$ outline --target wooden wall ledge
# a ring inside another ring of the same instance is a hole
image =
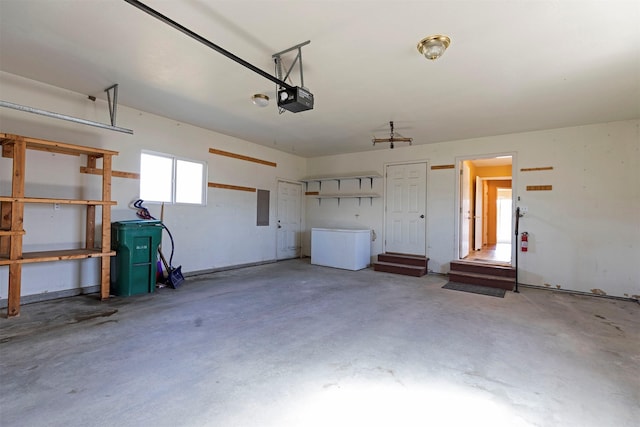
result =
[[[551,191],[552,189],[552,185],[529,185],[531,186],[526,186],[526,190],[529,191]]]
[[[112,176],[114,177],[134,179],[140,179],[140,174],[138,173],[125,172],[121,171],[112,170]],[[92,167],[80,167],[80,173],[99,175],[103,175],[103,169]]]
[[[210,148],[209,153],[228,157],[237,159],[256,163],[264,165],[273,167],[277,167],[277,163],[264,160],[252,157],[242,155],[234,153],[216,149]]]
[[[98,158],[104,157],[106,155],[118,155],[117,151],[108,150],[104,149],[77,145],[23,136],[4,133],[0,133],[0,143],[4,148],[12,145],[17,142],[25,142],[28,149],[45,151],[53,153],[57,153],[69,155],[79,155],[84,154]],[[6,152],[3,150],[5,157],[13,157],[13,149],[9,148]]]
[[[208,187],[212,188],[216,188],[232,190],[251,192],[257,192],[257,189],[255,188],[240,186],[224,184],[219,183],[209,182]]]
[[[543,171],[548,170],[553,170],[553,167],[551,166],[547,166],[545,167],[539,167],[525,168],[521,168],[520,171],[523,172]]]
[[[74,199],[52,198],[25,197],[0,196],[0,201],[5,202],[31,203],[48,204],[57,204],[80,205],[100,205],[104,206],[111,205],[117,205],[117,201],[103,200],[88,200]]]

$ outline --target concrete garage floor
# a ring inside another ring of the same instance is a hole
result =
[[[446,280],[443,276],[407,277],[369,271],[352,272],[310,265],[307,258],[189,278],[179,290],[162,289],[153,294],[98,302],[95,295],[24,305],[19,319],[0,319],[0,424],[4,426],[471,426],[636,426],[640,417],[640,307],[637,303],[524,288],[520,294],[508,293],[504,299],[441,289]]]

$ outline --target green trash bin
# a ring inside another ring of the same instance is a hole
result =
[[[161,242],[162,232],[161,220],[130,220],[112,223],[111,234],[112,250],[116,250],[116,256],[112,257],[111,268],[111,292],[116,295],[127,296],[154,292],[156,280],[158,248]]]

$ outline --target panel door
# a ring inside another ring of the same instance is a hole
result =
[[[391,165],[387,166],[386,177],[385,208],[386,212],[385,231],[385,252],[390,252],[426,256],[425,214],[426,210],[426,163],[412,163],[414,164]]]
[[[301,248],[301,205],[302,185],[283,181],[278,181],[277,244],[277,260],[299,257]]]

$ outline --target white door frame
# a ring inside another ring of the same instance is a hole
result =
[[[428,247],[428,229],[426,221],[428,220],[427,212],[428,200],[429,173],[428,160],[424,159],[415,159],[417,160],[393,162],[385,162],[383,165],[383,178],[384,182],[383,187],[383,225],[382,223],[383,231],[383,243],[382,252],[385,254],[386,250],[387,232],[386,228],[387,222],[386,215],[387,217],[387,208],[387,167],[392,166],[414,164],[424,164],[426,169],[425,178],[425,192],[426,190],[424,212],[425,218],[425,246],[424,250],[426,255],[428,255],[427,249]]]
[[[459,254],[459,258],[467,257],[471,252],[472,249],[470,245],[471,235],[471,225],[473,221],[471,210],[473,210],[471,203],[471,183],[473,179],[471,173],[471,169],[468,165],[464,165],[464,161],[460,163],[461,166],[459,176],[460,197],[461,207],[459,210],[460,214],[460,223],[458,229],[460,233],[460,239],[458,242]],[[466,182],[462,181],[463,176],[466,180]],[[464,198],[466,201],[466,206],[463,200]],[[463,212],[466,207],[467,211]],[[466,250],[459,250],[462,248]]]
[[[460,243],[459,245],[461,217],[460,213],[461,205],[460,180],[460,166],[464,160],[469,160],[489,158],[493,158],[501,156],[511,156],[512,160],[512,206],[515,214],[515,209],[519,198],[517,190],[517,156],[516,152],[500,152],[496,153],[477,155],[455,156],[455,168],[456,174],[454,190],[455,194],[454,201],[454,210],[453,259],[458,261],[460,254]],[[517,242],[514,235],[515,231],[515,217],[512,221],[511,244],[511,261],[513,265],[515,258],[515,251],[517,248]]]
[[[299,253],[298,256],[302,258],[302,248],[303,244],[302,237],[302,232],[304,228],[303,220],[305,216],[304,213],[304,200],[305,200],[303,188],[303,183],[299,181],[292,180],[280,178],[277,178],[276,187],[276,204],[275,209],[276,213],[275,218],[276,218],[275,225],[276,229],[275,238],[276,242],[275,247],[275,259],[279,261],[278,255],[279,247],[278,237],[278,233],[280,213],[279,211],[280,203],[279,196],[280,198],[279,189],[280,183],[286,183],[300,186],[300,209],[299,228],[300,244],[298,248]]]

